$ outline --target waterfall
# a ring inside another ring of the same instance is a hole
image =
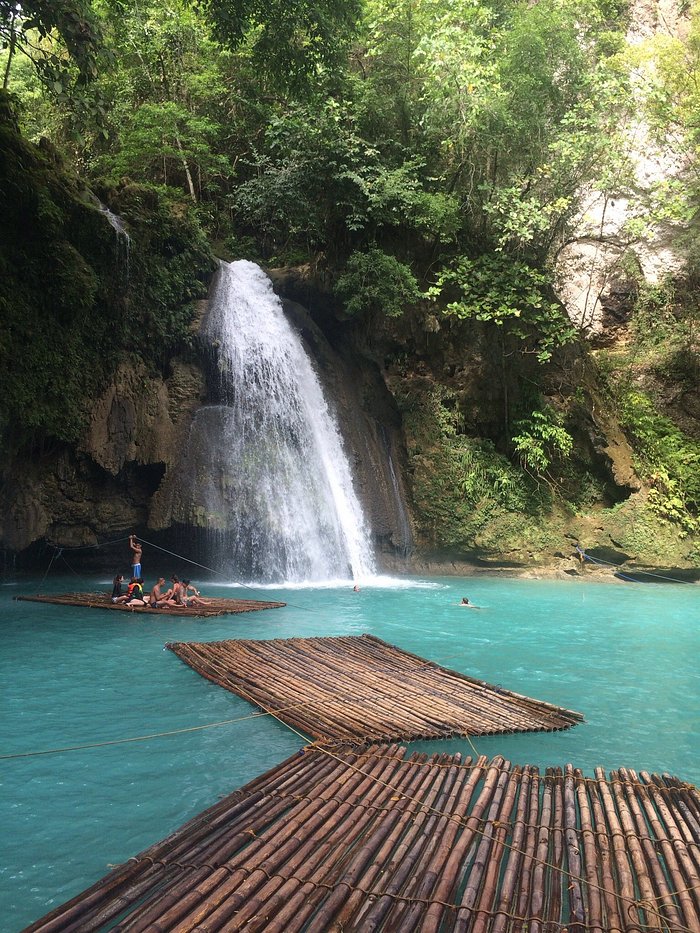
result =
[[[221,380],[221,405],[200,412],[220,425],[220,436],[212,439],[220,448],[221,465],[215,491],[209,476],[203,494],[207,513],[218,516],[229,561],[258,580],[315,581],[343,578],[363,579],[376,573],[368,529],[353,486],[351,470],[336,422],[326,403],[318,377],[267,276],[252,262],[222,263],[210,301],[203,335],[215,352]]]

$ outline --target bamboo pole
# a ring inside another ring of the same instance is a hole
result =
[[[480,897],[474,906],[475,919],[471,928],[474,933],[489,933],[493,929],[495,910],[498,898],[503,862],[507,861],[506,838],[511,830],[510,820],[521,783],[522,771],[520,767],[515,767],[510,774],[506,774],[506,785],[501,804],[495,813],[492,806],[493,818],[489,817],[492,835],[492,842],[484,874]]]
[[[471,810],[458,808],[456,812],[462,821],[462,827],[444,861],[441,876],[435,889],[434,896],[436,902],[446,902],[455,899],[459,879],[473,852],[478,846],[484,818],[505,763],[503,758],[497,757],[487,766],[486,760],[480,758],[467,783],[464,800]],[[437,903],[430,906],[426,912],[423,927],[426,933],[437,933],[444,908]],[[477,798],[473,800],[473,795],[479,783],[481,785]]]
[[[596,834],[593,822],[592,807],[587,791],[587,785],[580,771],[567,764],[566,773],[567,781],[571,780],[574,787],[567,787],[567,792],[575,794],[580,821],[580,837],[571,837],[567,834],[567,844],[569,848],[569,864],[572,874],[576,875],[575,867],[578,860],[579,873],[586,881],[580,885],[573,878],[569,884],[576,884],[579,890],[572,896],[581,898],[584,916],[587,916],[591,933],[607,933],[603,915],[603,905],[600,889],[605,883],[599,868],[599,858],[596,846]],[[567,812],[567,833],[569,826],[575,825],[575,814],[570,803]],[[576,857],[572,858],[571,850],[575,845],[577,849]]]
[[[396,794],[395,788],[384,786],[389,782],[394,783],[397,764],[375,756],[363,769],[354,797],[339,808],[336,823],[328,826],[328,832],[299,851],[299,866],[294,863],[289,864],[285,873],[288,879],[278,894],[280,909],[268,918],[264,927],[266,933],[285,933],[291,929],[300,927],[315,909],[316,904],[326,895],[325,885],[327,876],[343,858],[344,854],[335,841],[339,837],[343,839],[346,850],[351,850],[375,818],[379,809],[390,805],[391,796]],[[303,865],[303,878],[289,878]],[[260,928],[258,923],[248,924],[251,931]],[[408,770],[403,768],[403,781],[408,778]],[[338,771],[338,779],[342,781],[342,771]]]
[[[654,887],[634,823],[628,802],[622,790],[620,772],[614,770],[611,774],[612,780],[611,785],[626,843],[630,856],[637,886],[640,892],[640,906],[644,913],[646,927],[653,929],[662,929],[664,925],[655,910],[656,902]],[[647,909],[651,906],[652,910]]]
[[[536,836],[536,842],[528,916],[530,924],[528,929],[530,933],[542,933],[543,927],[543,919],[546,891],[546,865],[548,861],[553,808],[552,784],[546,773],[543,785],[543,790],[539,824]]]
[[[433,778],[429,769],[406,768],[414,773],[409,777],[406,790],[395,803],[395,807],[377,824],[373,832],[367,834],[353,851],[346,867],[340,876],[335,880],[334,889],[309,923],[308,930],[320,933],[327,930],[330,922],[336,919],[341,926],[362,904],[364,897],[360,891],[355,890],[361,882],[363,890],[372,885],[378,869],[383,867],[381,859],[390,851],[418,807],[413,798],[421,798]],[[428,756],[420,756],[425,761]]]
[[[436,877],[433,869],[438,853],[440,842],[450,822],[457,827],[459,819],[455,817],[455,807],[462,784],[468,779],[469,772],[468,765],[472,759],[467,759],[467,765],[462,764],[461,755],[450,756],[449,763],[443,767],[447,772],[444,783],[439,789],[434,805],[434,811],[429,816],[425,826],[425,844],[421,857],[421,862],[407,879],[402,892],[405,899],[397,902],[391,914],[391,926],[398,930],[418,928],[422,925],[420,921],[428,908],[428,899]],[[451,911],[447,910],[448,917]]]
[[[547,730],[571,726],[580,716],[534,700],[527,700],[443,669],[375,640],[362,637],[326,639],[280,639],[270,642],[233,641],[203,644],[171,644],[171,649],[203,675],[271,711],[284,706],[283,719],[321,741],[387,741],[399,734],[410,739],[465,734],[488,734],[536,729]]]
[[[493,920],[490,927],[490,933],[502,933],[510,923],[509,919],[514,909],[514,899],[523,858],[529,806],[529,791],[532,776],[530,766],[521,769],[514,814],[509,829],[511,838],[505,853],[505,864],[501,883],[498,890],[498,898],[493,907]]]
[[[457,840],[463,831],[464,815],[469,809],[474,794],[484,775],[487,760],[483,755],[472,766],[471,759],[458,769],[454,788],[449,797],[446,813],[440,819],[441,832],[438,837],[434,853],[414,893],[416,899],[427,900],[434,897],[435,904],[426,907],[420,904],[408,905],[402,927],[408,930],[418,928],[418,918],[423,917],[420,928],[425,931],[439,927],[446,910],[437,901],[449,899],[448,884],[442,884],[445,874],[445,868]]]
[[[441,766],[432,776],[430,782],[421,789],[421,802],[406,820],[407,825],[401,837],[393,840],[387,853],[388,857],[380,873],[373,865],[371,876],[365,878],[363,883],[375,883],[378,875],[383,874],[381,889],[375,902],[367,901],[363,906],[364,910],[358,911],[354,921],[369,933],[379,929],[390,910],[398,915],[395,897],[405,892],[406,885],[419,870],[431,837],[431,832],[437,819],[434,811],[454,777],[450,769]],[[445,766],[450,756],[444,755],[437,760]]]
[[[562,888],[565,883],[564,866],[565,839],[564,834],[565,815],[564,810],[564,793],[562,768],[557,767],[547,769],[547,777],[552,787],[552,818],[549,851],[545,873],[546,884],[543,911],[543,927],[544,933],[559,929],[563,901]]]
[[[602,808],[609,828],[612,841],[612,862],[615,867],[618,882],[614,890],[620,891],[620,918],[623,930],[641,933],[635,893],[635,879],[630,864],[629,855],[626,845],[626,838],[614,804],[614,799],[602,768],[596,768],[595,771]]]

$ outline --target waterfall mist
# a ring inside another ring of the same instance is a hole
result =
[[[319,381],[299,337],[286,318],[268,277],[252,262],[222,263],[212,294],[203,335],[213,349],[220,378],[220,404],[199,410],[193,426],[200,448],[196,456],[199,489],[197,498],[206,511],[206,524],[219,530],[220,562],[255,580],[295,582],[366,578],[376,573],[369,533],[353,484],[351,470],[335,420],[328,407]]]

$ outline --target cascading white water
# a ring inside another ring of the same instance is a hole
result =
[[[231,548],[256,579],[296,581],[348,578],[361,579],[376,573],[369,534],[353,485],[351,472],[336,423],[327,406],[318,377],[267,276],[252,262],[223,263],[212,295],[204,335],[216,350],[221,372],[224,434],[218,439],[225,456],[224,481],[229,487],[224,498],[229,514],[223,518]],[[222,492],[217,491],[207,509],[221,510]]]

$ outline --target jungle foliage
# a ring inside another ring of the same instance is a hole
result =
[[[62,0],[0,1],[0,65],[25,137],[35,143],[46,137],[71,171],[123,213],[133,237],[141,240],[127,297],[105,297],[115,269],[98,268],[79,243],[65,235],[69,198],[32,194],[34,215],[56,247],[51,274],[57,296],[40,300],[42,326],[65,333],[65,307],[90,316],[101,361],[132,332],[132,310],[140,301],[147,334],[166,354],[187,339],[187,303],[201,288],[209,266],[204,239],[270,265],[311,263],[323,271],[356,331],[374,328],[389,338],[385,359],[407,354],[423,365],[439,341],[438,357],[454,356],[456,340],[482,340],[494,348],[494,393],[504,412],[500,424],[480,439],[438,417],[432,450],[442,450],[447,460],[424,475],[453,489],[453,503],[535,511],[563,478],[575,450],[565,405],[550,406],[552,375],[578,338],[553,290],[553,261],[585,212],[584,193],[595,187],[608,199],[629,194],[633,186],[625,142],[641,111],[660,140],[672,128],[678,155],[691,169],[683,179],[659,189],[644,211],[629,220],[629,235],[643,238],[650,222],[684,220],[688,233],[687,296],[700,266],[695,219],[700,193],[696,169],[700,107],[700,7],[693,5],[688,40],[660,38],[630,47],[624,42],[629,13],[623,0],[275,0]],[[685,374],[697,372],[697,308],[641,289],[636,318],[645,333],[645,314],[662,318],[672,334],[654,360]],[[697,496],[670,439],[663,456],[671,498],[677,493],[685,516],[698,509]],[[649,431],[673,435],[632,402],[623,404],[627,429],[651,465],[660,459],[645,439]],[[51,435],[66,436],[65,424],[47,412],[36,424]],[[76,335],[62,355],[93,371]],[[101,306],[114,309],[118,340],[99,316]],[[432,508],[421,491],[419,460],[412,459],[417,499]],[[489,494],[469,486],[480,475]]]

